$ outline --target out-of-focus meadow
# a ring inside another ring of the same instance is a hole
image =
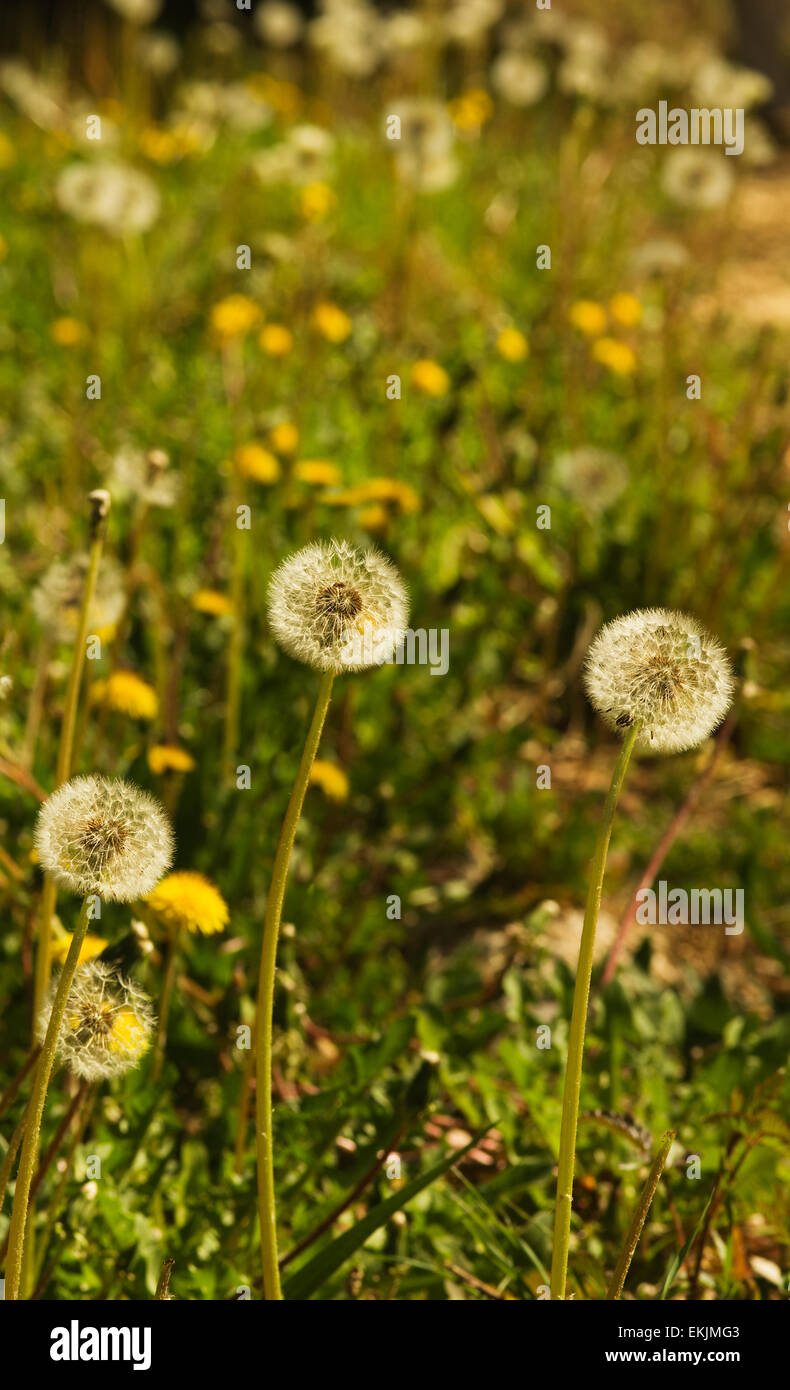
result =
[[[646,605],[690,610],[727,645],[740,676],[735,712],[721,735],[693,754],[634,762],[614,829],[597,947],[601,967],[641,875],[690,793],[695,800],[657,875],[676,887],[744,888],[746,929],[631,925],[610,981],[594,978],[581,1108],[628,1118],[581,1122],[570,1269],[576,1299],[601,1299],[646,1171],[646,1152],[670,1126],[678,1135],[628,1281],[628,1297],[658,1299],[674,1259],[714,1201],[668,1297],[779,1298],[788,1265],[788,778],[790,743],[788,156],[759,117],[767,80],[730,63],[717,7],[571,6],[549,10],[482,0],[381,13],[349,0],[327,5],[308,27],[289,5],[210,6],[176,38],[141,0],[92,13],[72,44],[30,45],[0,66],[0,479],[6,534],[0,549],[0,675],[11,679],[0,708],[0,1058],[8,1081],[30,1045],[34,928],[42,886],[31,843],[38,802],[52,787],[92,488],[113,497],[95,616],[102,656],[86,663],[74,770],[125,776],[160,795],[175,820],[178,868],[206,875],[229,906],[223,932],[184,934],[160,1078],[147,1065],[99,1091],[71,1167],[52,1167],[38,1196],[36,1293],[44,1298],[151,1298],[166,1255],[177,1299],[229,1299],[258,1279],[253,1152],[234,1173],[242,1024],[251,1024],[262,916],[276,841],[314,698],[316,676],[277,650],[266,627],[266,582],[279,559],[313,539],[339,535],[383,548],[410,585],[413,628],[449,632],[449,670],[400,664],[338,680],[296,845],[280,950],[275,1019],[276,1176],[285,1286],[328,1299],[533,1299],[547,1281],[562,1075],[586,875],[617,744],[587,707],[579,678],[586,647],[602,621]],[[745,153],[636,144],[634,112],[665,97],[679,105],[747,107]],[[166,932],[155,911],[107,905],[95,933],[157,1002]],[[340,1265],[298,1273],[341,1232],[489,1126],[456,1167],[404,1204]],[[60,1079],[49,1097],[45,1143],[67,1110],[70,1083]],[[60,928],[73,928],[77,904],[59,898]]]

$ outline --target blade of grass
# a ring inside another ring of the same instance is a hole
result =
[[[676,1133],[670,1130],[665,1132],[638,1201],[616,1266],[606,1293],[606,1300],[619,1299],[650,1207]]]
[[[442,1176],[482,1139],[491,1127],[490,1125],[481,1131],[462,1149],[453,1152],[435,1164],[419,1177],[408,1183],[391,1197],[380,1203],[350,1229],[334,1240],[292,1275],[286,1282],[283,1289],[284,1297],[289,1300],[301,1300],[309,1298],[366,1240],[414,1197]]]
[[[677,1274],[688,1256],[695,1240],[703,1225],[714,1195],[715,1188],[710,1195],[691,1234],[680,1252],[676,1252],[669,1264],[662,1289],[659,1295],[659,1301],[665,1301]]]

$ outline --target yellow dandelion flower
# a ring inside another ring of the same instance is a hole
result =
[[[150,721],[156,718],[158,711],[158,700],[155,689],[130,670],[119,670],[114,672],[105,680],[94,682],[92,694],[96,702],[105,704],[109,709],[134,719]]]
[[[228,596],[216,590],[204,589],[199,589],[192,595],[191,605],[195,611],[213,616],[226,616],[232,613],[233,609],[231,600]]]
[[[364,529],[371,532],[378,532],[386,529],[389,522],[389,514],[384,506],[380,504],[374,504],[361,510],[357,518],[359,525]]]
[[[138,1014],[131,1008],[125,1008],[117,1012],[111,1022],[107,1039],[107,1046],[111,1051],[133,1056],[140,1053],[145,1049],[150,1031],[150,1024],[146,1018]]]
[[[269,434],[269,442],[271,446],[277,453],[289,455],[295,453],[299,442],[299,431],[296,425],[289,421],[284,421],[274,427]]]
[[[403,512],[413,513],[419,510],[419,496],[411,486],[399,480],[391,478],[380,477],[367,480],[352,490],[356,501],[395,502]]]
[[[320,181],[307,184],[300,191],[300,206],[302,215],[306,220],[319,221],[328,215],[336,205],[337,201],[336,194],[330,186]]]
[[[642,304],[636,296],[627,292],[618,292],[609,300],[609,308],[612,316],[616,322],[625,327],[634,327],[641,321],[643,314]]]
[[[82,964],[103,952],[109,943],[98,935],[87,933],[79,952],[78,965]],[[64,963],[71,945],[72,937],[71,933],[64,933],[61,937],[52,942],[51,955],[53,962],[60,964]]]
[[[437,398],[445,395],[450,388],[450,377],[443,367],[432,359],[423,358],[413,364],[411,371],[411,381],[416,388],[426,394]]]
[[[288,81],[275,78],[265,73],[255,73],[246,78],[246,84],[252,93],[270,106],[277,114],[290,119],[296,115],[301,105],[301,94],[297,85]]]
[[[213,934],[222,931],[229,921],[229,909],[223,897],[214,884],[200,873],[189,871],[176,871],[166,876],[148,896],[146,901],[155,914],[171,929],[184,928],[192,933]]]
[[[477,130],[489,120],[493,114],[494,107],[488,92],[480,88],[474,88],[466,91],[449,103],[449,113],[456,128],[463,132],[472,133]]]
[[[261,348],[269,357],[282,357],[288,354],[293,346],[293,335],[289,329],[283,325],[275,323],[271,323],[264,326],[260,333],[258,341]]]
[[[255,443],[241,446],[235,452],[235,462],[239,472],[245,477],[264,484],[273,484],[280,478],[280,466],[276,457],[268,450]]]
[[[342,480],[342,475],[336,465],[328,461],[317,459],[304,459],[296,462],[294,466],[294,477],[298,480],[312,485],[321,486],[338,485]]]
[[[522,362],[528,355],[529,349],[527,340],[523,333],[513,327],[507,327],[500,332],[496,341],[496,348],[502,358],[511,363]]]
[[[605,308],[595,301],[583,299],[572,304],[569,313],[569,319],[571,324],[587,336],[596,337],[602,334],[605,329],[607,320]]]
[[[196,765],[194,758],[186,750],[174,745],[160,744],[149,748],[147,752],[147,759],[150,770],[156,775],[162,775],[168,772],[180,772],[184,773],[192,771]]]
[[[7,136],[0,130],[0,169],[5,169],[10,167],[13,163],[15,159],[15,153],[13,145]]]
[[[604,337],[599,339],[593,344],[592,351],[593,358],[617,375],[630,375],[635,371],[637,363],[635,354],[628,345],[616,339],[609,337]]]
[[[253,328],[260,317],[260,309],[249,297],[239,294],[231,294],[215,304],[212,308],[210,318],[212,330],[222,339],[230,339],[243,335]]]
[[[66,316],[55,319],[50,326],[50,336],[56,344],[63,347],[70,347],[78,345],[85,338],[85,326],[73,317]]]
[[[348,315],[336,305],[327,301],[318,303],[313,312],[312,321],[315,328],[327,341],[337,344],[341,343],[349,337],[352,329],[352,322]]]
[[[346,800],[349,792],[349,780],[344,770],[336,764],[326,760],[316,759],[310,772],[310,782],[321,787],[327,797],[331,800],[341,802]]]
[[[139,146],[142,153],[153,162],[164,165],[171,163],[180,158],[184,151],[182,141],[174,131],[152,125],[144,128],[139,137]]]

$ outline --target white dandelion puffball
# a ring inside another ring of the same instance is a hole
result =
[[[636,610],[605,625],[593,640],[585,662],[584,680],[588,698],[607,724],[621,733],[636,723],[639,727],[634,748],[655,753],[681,752],[699,745],[719,725],[731,705],[734,681],[729,659],[722,645],[691,616],[665,609]]]
[[[77,634],[80,610],[89,562],[87,556],[78,556],[69,562],[55,561],[49,568],[33,592],[32,604],[35,615],[42,626],[62,641],[74,641]],[[102,559],[88,616],[90,634],[109,633],[116,627],[123,613],[126,602],[123,571],[112,557],[106,556]]]
[[[624,491],[628,482],[628,471],[624,460],[613,452],[586,445],[573,450],[561,453],[554,460],[553,473],[560,487],[566,492],[588,506],[592,512],[601,512],[611,507]]]
[[[138,1064],[150,1045],[155,1019],[150,998],[130,980],[123,978],[104,962],[94,960],[77,969],[67,999],[56,1046],[56,1057],[72,1074],[90,1081],[97,1081],[122,1074]],[[48,1027],[57,986],[54,982],[47,1002],[38,1016],[36,1030],[38,1043],[43,1043]]]
[[[524,53],[505,51],[494,62],[491,72],[491,81],[496,92],[509,104],[519,107],[527,107],[538,103],[546,93],[549,83],[549,74],[544,65],[530,53]]]
[[[147,231],[159,215],[161,201],[157,186],[147,174],[121,162],[99,161],[95,163],[72,163],[61,172],[56,185],[56,199],[61,209],[79,221],[94,224],[117,236]]]
[[[345,539],[310,544],[284,560],[271,577],[268,594],[270,625],[277,641],[287,653],[317,670],[338,672],[361,670],[391,661],[408,622],[408,593],[397,568],[377,549],[360,550]]]
[[[174,843],[169,821],[158,800],[128,781],[89,775],[75,777],[58,788],[41,806],[35,832],[35,844],[42,867],[58,884],[83,897],[93,893],[108,901],[131,901],[148,896],[172,863]]]
[[[693,209],[708,210],[720,207],[728,200],[734,187],[735,179],[728,159],[715,152],[692,148],[678,148],[667,154],[662,170],[661,183],[664,192],[674,201]]]

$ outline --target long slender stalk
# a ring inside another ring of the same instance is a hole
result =
[[[28,1107],[26,1106],[9,1141],[7,1150],[0,1168],[0,1212],[4,1204],[5,1195],[16,1155],[21,1145],[27,1120]]]
[[[648,1213],[675,1136],[675,1130],[665,1132],[638,1201],[616,1266],[606,1293],[606,1300],[615,1300],[619,1298]]]
[[[48,1203],[45,1226],[38,1242],[35,1272],[35,1285],[30,1299],[36,1299],[47,1281],[44,1277],[47,1249],[56,1223],[60,1214],[65,1189],[71,1175],[74,1156],[81,1141],[93,1108],[96,1096],[96,1088],[93,1082],[79,1093],[80,1106],[76,1124],[73,1129],[63,1161],[61,1175],[54,1192]],[[52,1261],[46,1268],[46,1279],[54,1266]]]
[[[17,1176],[9,1237],[9,1253],[6,1275],[6,1298],[13,1301],[19,1299],[30,1193],[35,1171],[41,1122],[59,1032],[69,993],[88,926],[91,897],[85,898],[58,984],[46,1033],[35,1072],[28,1110],[29,1116],[25,1131],[19,1168]]]
[[[565,1296],[572,1204],[572,1191],[585,1032],[594,952],[595,935],[600,907],[605,866],[615,809],[638,732],[638,726],[634,725],[627,731],[614,771],[605,805],[593,860],[583,923],[575,985],[564,1086],[551,1273],[551,1299],[563,1300]]]
[[[152,1080],[158,1080],[163,1067],[170,1007],[176,972],[178,947],[180,940],[180,929],[176,928],[170,935],[165,948],[166,958],[165,970],[159,1004],[157,1032],[151,1074]]]
[[[6,1109],[12,1104],[28,1072],[35,1062],[40,1052],[39,1044],[35,1044],[31,1049],[21,1068],[0,1099],[0,1116],[5,1113]]]
[[[248,531],[238,526],[238,506],[243,502],[238,474],[234,478],[232,497],[233,541],[231,592],[232,616],[228,650],[223,758],[226,778],[231,779],[238,743],[241,706],[241,687],[245,634],[245,601]]]
[[[321,675],[313,716],[283,823],[275,858],[265,912],[255,1024],[256,1086],[256,1140],[258,1197],[264,1292],[266,1300],[282,1299],[278,1262],[272,1135],[272,1053],[273,1007],[278,936],[292,849],[312,766],[316,755],[331,697],[334,676],[332,672]]]

